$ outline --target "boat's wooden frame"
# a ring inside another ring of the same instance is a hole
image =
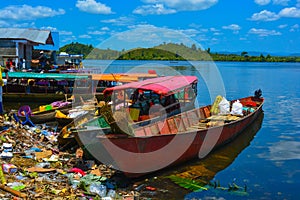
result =
[[[232,140],[255,120],[263,112],[262,107],[265,99],[251,96],[238,100],[245,106],[255,104],[254,111],[248,112],[243,116],[211,116],[210,111],[210,105],[188,111],[142,127],[134,128],[134,135],[118,134],[112,134],[101,128],[95,129],[83,129],[75,132],[75,137],[80,146],[95,157],[99,162],[110,161],[104,164],[109,164],[122,171],[129,177],[137,177],[167,167],[181,163],[196,157],[203,157],[212,150],[225,144]],[[179,156],[166,166],[161,166],[159,161],[168,160],[169,155],[179,152]],[[163,151],[159,151],[174,141],[178,141],[178,145],[173,146],[174,148],[169,149],[167,148]],[[125,156],[118,151],[119,148],[123,151],[130,152]],[[157,151],[161,153],[154,156],[151,156],[151,152]],[[134,172],[128,169],[134,169]]]

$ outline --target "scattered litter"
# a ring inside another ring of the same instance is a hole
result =
[[[154,192],[158,192],[159,189],[141,184],[135,187],[135,192],[128,184],[129,188],[119,188],[123,181],[117,182],[112,180],[117,171],[110,166],[100,164],[90,158],[86,160],[83,149],[76,147],[71,147],[62,152],[57,141],[59,130],[55,124],[33,124],[28,117],[25,121],[21,121],[13,112],[4,115],[0,115],[0,199],[59,199],[77,199],[101,199],[105,200],[126,199],[138,199],[140,193],[137,191]]]

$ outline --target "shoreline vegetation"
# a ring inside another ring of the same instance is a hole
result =
[[[188,60],[193,61],[223,61],[246,62],[300,62],[300,55],[290,56],[273,56],[269,54],[252,55],[246,51],[243,51],[239,54],[232,53],[228,54],[222,53],[212,52],[210,48],[203,50],[199,48],[198,49],[194,43],[191,47],[189,47],[183,44],[168,43],[164,43],[154,47],[150,48],[138,48],[127,50],[123,49],[122,51],[113,50],[109,49],[102,49],[96,48],[91,45],[79,44],[81,43],[75,43],[67,44],[59,49],[60,52],[65,52],[71,54],[84,54],[84,59],[101,60],[159,60],[182,61]]]

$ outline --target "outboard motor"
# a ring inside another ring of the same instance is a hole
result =
[[[257,89],[259,90],[256,90],[254,94],[255,98],[261,98],[262,94],[262,93],[261,89]]]

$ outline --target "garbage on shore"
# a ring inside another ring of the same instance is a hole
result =
[[[0,115],[0,199],[90,199],[104,199],[108,200],[113,199],[136,199],[139,195],[138,191],[127,189],[121,189],[116,182],[110,178],[117,172],[108,166],[98,163],[93,160],[85,160],[81,149],[77,148],[75,152],[60,151],[58,147],[57,138],[58,133],[54,126],[49,126],[46,124],[31,126],[17,122],[14,118],[12,112],[4,115]]]

